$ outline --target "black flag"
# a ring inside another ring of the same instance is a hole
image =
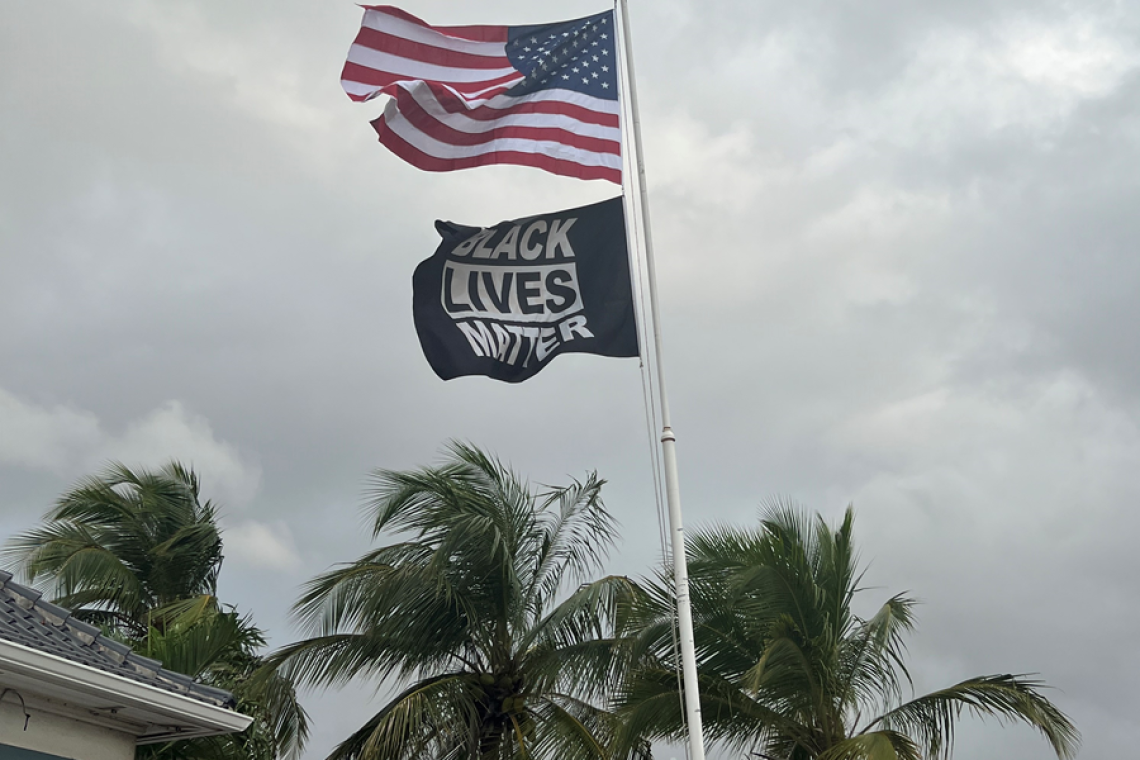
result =
[[[435,372],[445,380],[464,375],[484,375],[508,382],[520,382],[536,374],[560,353],[575,352],[617,357],[637,357],[638,348],[622,202],[620,196],[594,205],[500,223],[486,229],[436,221],[436,228],[444,239],[434,255],[417,266],[413,281],[414,320],[424,354]]]

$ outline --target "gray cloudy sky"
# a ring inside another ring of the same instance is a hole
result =
[[[834,516],[852,501],[875,600],[908,588],[926,602],[912,652],[920,689],[990,672],[1040,672],[1083,731],[1086,760],[1129,757],[1135,750],[1140,627],[1136,504],[1140,502],[1140,255],[1140,6],[1122,1],[878,2],[634,0],[633,20],[666,331],[666,349],[688,524],[753,521],[759,500],[777,492]],[[610,569],[637,574],[656,559],[657,539],[637,362],[568,355],[521,387],[475,378],[439,382],[420,354],[411,321],[411,270],[435,248],[434,218],[482,224],[606,198],[614,187],[505,166],[439,175],[419,173],[383,150],[367,123],[376,107],[352,105],[339,89],[339,70],[360,18],[351,2],[130,0],[107,2],[5,0],[0,18],[0,536],[30,527],[61,490],[108,459],[152,465],[172,456],[193,462],[226,512],[225,596],[287,642],[287,609],[304,579],[365,549],[357,508],[366,472],[433,462],[449,437],[488,446],[536,481],[555,482],[596,467],[611,483],[607,497],[627,536]],[[410,0],[402,7],[435,23],[537,23],[596,13],[598,2]],[[378,705],[364,688],[308,697],[316,728],[308,757],[317,759]],[[968,726],[960,736],[958,757],[1026,760],[1050,756],[1047,745],[1026,729]]]

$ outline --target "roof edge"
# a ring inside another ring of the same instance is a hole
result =
[[[0,639],[0,662],[6,670],[54,684],[66,686],[76,691],[105,699],[114,699],[138,708],[159,713],[171,719],[170,730],[138,737],[140,743],[240,732],[254,722],[252,717],[190,697],[132,680],[13,642]]]
[[[35,612],[53,626],[66,634],[77,638],[121,666],[129,667],[138,673],[164,682],[176,693],[185,693],[222,707],[232,707],[235,701],[230,692],[200,683],[191,677],[165,668],[162,662],[134,652],[130,646],[103,635],[99,628],[79,619],[69,610],[47,601],[43,597],[43,592],[16,582],[11,572],[0,570],[0,590],[6,590],[15,596],[15,603],[26,610]]]

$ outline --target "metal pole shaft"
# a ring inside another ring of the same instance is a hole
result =
[[[641,136],[641,130],[635,80],[627,0],[619,0],[622,18],[623,48],[632,124],[632,146],[641,208],[640,223],[644,240],[648,287],[662,424],[661,443],[673,562],[679,641],[681,651],[686,718],[689,735],[689,760],[705,760],[703,732],[698,684],[693,623],[689,592],[686,552],[675,447],[677,440],[672,429],[664,373],[661,328],[653,247]]]

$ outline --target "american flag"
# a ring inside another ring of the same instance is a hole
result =
[[[410,164],[427,171],[447,171],[491,164],[512,164],[536,167],[559,175],[621,182],[621,149],[615,33],[612,11],[576,20],[537,26],[485,26],[433,27],[406,12],[390,6],[366,6],[363,21],[342,73],[342,85],[351,99],[363,102],[382,95],[391,96],[381,117],[372,122],[382,144]]]

